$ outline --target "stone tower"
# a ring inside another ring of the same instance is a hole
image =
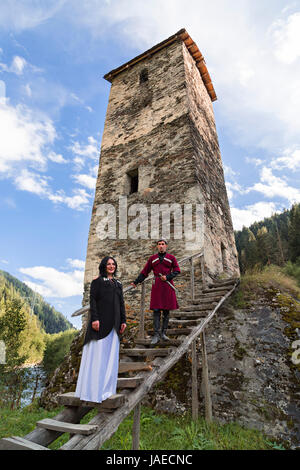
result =
[[[204,249],[205,275],[209,281],[219,276],[239,276],[238,260],[217,135],[212,104],[216,96],[203,56],[185,29],[179,32],[104,76],[112,84],[109,99],[102,141],[98,176],[89,234],[85,272],[85,293],[93,277],[97,277],[99,260],[108,254],[117,258],[119,269],[119,276],[125,285],[137,276],[149,256],[155,252],[155,241],[162,236],[169,239],[168,251],[180,259]],[[166,224],[161,223],[168,218],[170,214],[170,234]],[[192,225],[189,221],[188,214],[192,214]],[[186,223],[184,218],[186,208]]]

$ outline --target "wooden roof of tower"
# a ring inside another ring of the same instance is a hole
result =
[[[165,47],[178,40],[182,40],[185,44],[188,50],[195,61],[196,65],[199,70],[201,76],[209,95],[212,101],[218,100],[209,74],[206,66],[204,58],[195,42],[194,42],[185,29],[180,29],[177,33],[146,51],[132,59],[124,64],[104,75],[104,79],[105,79],[111,82],[115,76],[144,59],[149,57]]]

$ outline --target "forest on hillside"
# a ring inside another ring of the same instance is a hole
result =
[[[34,292],[19,280],[7,273],[0,272],[0,407],[8,406],[12,409],[19,408],[28,388],[35,382],[36,388],[40,379],[36,373],[33,366],[41,364],[47,379],[62,361],[64,356],[69,349],[71,343],[78,331],[71,327],[71,323],[60,313],[44,301],[38,293],[34,298]],[[35,390],[31,395],[35,397]],[[33,298],[35,301],[33,306]]]
[[[297,278],[300,284],[300,204],[294,204],[290,210],[284,210],[282,213],[276,214],[259,222],[254,223],[248,227],[243,227],[243,229],[235,232],[235,238],[239,259],[240,269],[242,274],[255,268],[263,268],[264,266],[272,264],[284,267],[287,274]]]
[[[41,326],[45,331],[47,333],[58,333],[69,329],[73,327],[72,325],[63,314],[59,312],[45,301],[41,295],[35,292],[25,284],[7,272],[0,270],[0,299],[5,299],[8,297],[13,298],[18,294],[25,302],[28,306],[33,307],[33,313],[38,319]]]

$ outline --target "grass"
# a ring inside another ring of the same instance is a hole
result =
[[[300,288],[297,279],[287,274],[286,269],[275,265],[264,266],[264,269],[255,268],[246,272],[246,273],[241,276],[241,280],[239,288],[236,293],[234,293],[230,301],[235,308],[247,308],[253,299],[254,301],[260,293],[261,294],[264,290],[269,288],[278,289],[283,292],[287,293],[297,299],[300,299]]]
[[[192,421],[189,413],[181,417],[155,413],[151,408],[142,407],[141,417],[140,448],[147,450],[247,450],[262,450],[283,449],[282,445],[276,443],[256,430],[246,429],[236,423],[221,424],[214,422],[207,424],[201,416],[197,421]],[[34,429],[36,421],[48,417],[52,417],[61,411],[61,407],[49,412],[35,404],[19,410],[10,410],[4,408],[0,410],[0,438],[14,435],[23,436]],[[132,439],[133,411],[121,424],[117,431],[109,440],[105,442],[101,450],[131,450]],[[69,434],[64,434],[49,446],[50,449],[57,449],[69,440]],[[97,412],[93,410],[82,419],[81,423],[87,423]]]

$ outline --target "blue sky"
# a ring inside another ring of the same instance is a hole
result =
[[[177,0],[88,0],[84,2],[77,0],[7,0],[0,5],[0,215],[2,223],[0,234],[0,267],[25,282],[70,319],[71,313],[81,306],[84,264],[101,140],[110,86],[103,78],[104,74],[183,28],[187,29],[203,54],[218,97],[214,109],[234,227],[238,229],[299,202],[300,148],[299,136],[300,120],[300,2],[276,0],[215,0],[209,4],[203,0],[190,0],[188,4]],[[70,320],[80,328],[80,318]]]

